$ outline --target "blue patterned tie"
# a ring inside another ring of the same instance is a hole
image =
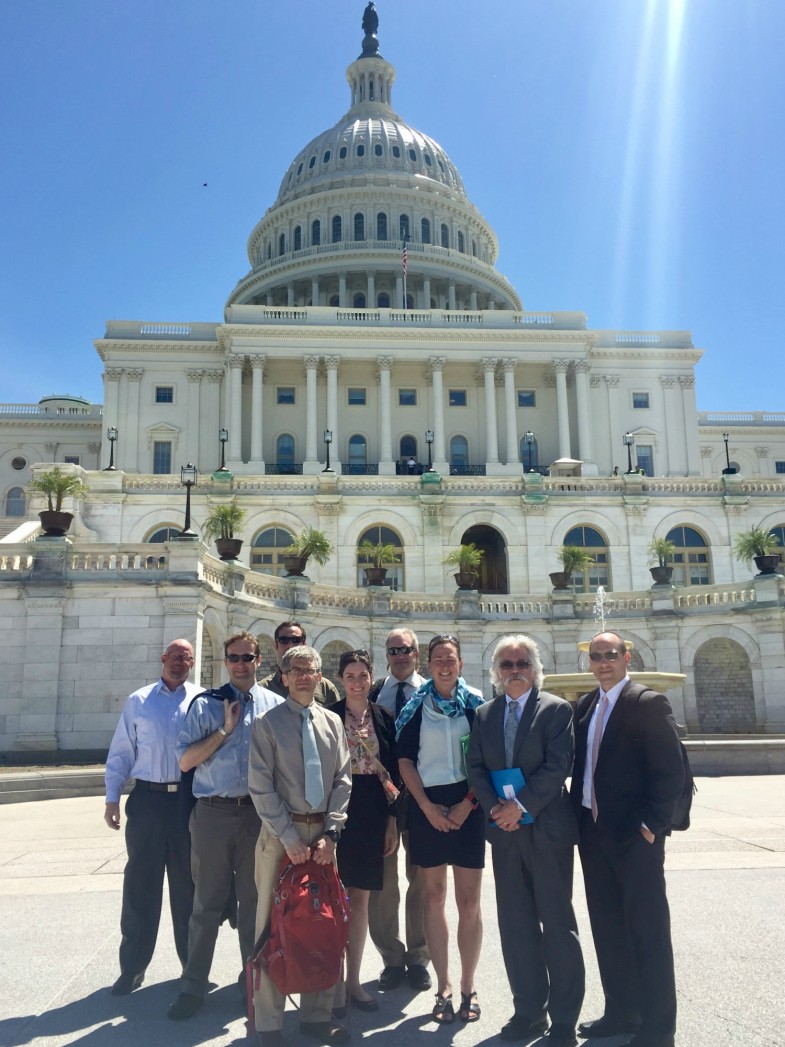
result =
[[[302,726],[302,734],[305,788],[305,799],[314,811],[321,805],[324,798],[324,790],[321,765],[312,721],[310,708],[304,708],[302,712],[303,721]]]

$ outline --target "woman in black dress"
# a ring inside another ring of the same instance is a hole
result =
[[[387,711],[367,699],[373,679],[373,669],[367,652],[359,650],[344,653],[340,658],[339,673],[347,698],[331,708],[344,721],[352,768],[352,788],[346,823],[337,846],[337,864],[340,877],[347,888],[352,915],[347,953],[346,986],[346,1003],[362,1010],[378,1010],[378,1002],[362,988],[359,977],[364,945],[367,937],[369,891],[383,889],[383,858],[394,851],[397,845],[396,804],[387,802],[398,794],[395,781],[399,781],[395,748],[395,733],[393,719]]]
[[[411,863],[421,867],[425,905],[425,932],[431,959],[438,981],[433,1017],[437,1022],[448,1023],[454,1020],[448,949],[448,929],[445,912],[448,864],[453,867],[454,892],[458,914],[458,945],[461,963],[461,1003],[457,1013],[464,1022],[476,1021],[481,1014],[473,984],[482,941],[480,893],[485,851],[485,837],[482,813],[467,780],[464,752],[476,707],[484,701],[479,692],[469,691],[461,676],[462,664],[459,641],[453,636],[435,636],[429,644],[428,667],[431,677],[415,691],[396,720],[400,774],[411,796],[408,809],[409,849]]]

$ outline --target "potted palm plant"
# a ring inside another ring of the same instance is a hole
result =
[[[782,558],[780,550],[781,546],[777,535],[761,527],[754,527],[749,530],[737,533],[734,542],[734,552],[738,559],[747,564],[754,562],[760,574],[769,575],[776,573]]]
[[[456,567],[457,571],[454,575],[458,590],[473,590],[478,588],[479,576],[479,570],[485,551],[479,548],[474,543],[462,544],[443,558],[442,563],[448,566]]]
[[[361,543],[358,548],[358,559],[366,563],[364,570],[367,585],[384,585],[388,568],[400,563],[400,557],[395,546],[388,543],[374,543],[367,540]]]
[[[655,565],[650,567],[650,572],[655,584],[670,584],[673,571],[673,559],[676,547],[674,543],[666,538],[654,538],[650,543],[648,550],[651,559],[657,561]]]
[[[322,566],[326,563],[333,551],[331,542],[323,532],[311,527],[307,527],[294,536],[293,544],[283,551],[283,561],[288,576],[303,576],[309,558],[313,558],[316,563]]]
[[[571,583],[573,572],[583,570],[595,564],[594,558],[583,549],[572,545],[562,545],[558,554],[562,567],[561,571],[550,573],[550,578],[555,591],[563,591],[568,589]]]
[[[215,539],[216,548],[222,561],[236,560],[239,555],[243,543],[241,539],[235,537],[235,531],[240,528],[246,517],[246,511],[237,503],[237,499],[233,498],[230,502],[213,506],[204,524],[201,529],[203,537]]]
[[[47,500],[47,509],[38,513],[44,533],[48,537],[61,537],[67,533],[73,519],[73,514],[62,510],[62,504],[65,497],[76,498],[84,496],[88,490],[88,486],[79,476],[64,472],[56,465],[52,469],[36,474],[27,485],[27,492],[45,496]]]

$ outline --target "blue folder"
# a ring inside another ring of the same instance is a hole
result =
[[[519,767],[500,769],[488,772],[498,797],[505,797],[505,786],[511,786],[515,795],[525,786],[525,779]],[[533,817],[528,813],[522,813],[518,824],[533,824]],[[496,825],[490,818],[491,824]]]

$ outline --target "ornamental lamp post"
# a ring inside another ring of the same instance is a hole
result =
[[[226,472],[225,459],[225,450],[229,435],[227,428],[221,427],[218,431],[218,437],[221,449],[221,457],[219,469],[220,472]]]
[[[527,473],[532,471],[533,446],[535,442],[535,434],[529,429],[524,435],[524,440],[527,450]]]
[[[425,437],[428,455],[427,472],[432,472],[432,447],[434,440],[434,433],[431,429],[425,431]]]
[[[735,468],[731,466],[729,454],[729,431],[724,431],[722,435],[725,447],[726,463],[726,468],[722,470],[722,475],[730,475],[735,474],[736,470]]]
[[[107,430],[107,437],[110,443],[110,460],[108,465],[104,471],[117,471],[114,462],[114,453],[115,443],[118,438],[118,429],[111,425]]]
[[[634,437],[632,433],[628,431],[623,434],[623,444],[627,447],[628,465],[627,474],[632,474],[633,472],[631,449],[634,442]]]
[[[333,438],[333,434],[331,430],[325,429],[323,433],[323,440],[326,446],[326,465],[323,472],[331,471],[330,458],[330,448]]]
[[[191,529],[191,488],[197,484],[198,469],[190,462],[185,466],[181,466],[181,483],[186,489],[186,503],[184,527],[179,536],[180,539],[194,539],[199,536]]]

